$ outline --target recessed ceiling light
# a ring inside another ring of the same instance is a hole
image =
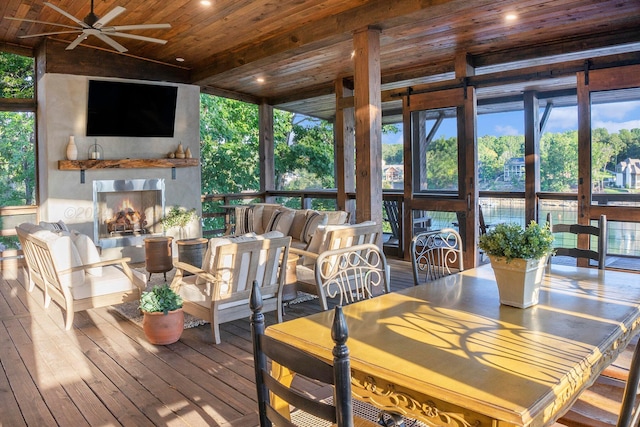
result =
[[[513,13],[507,13],[505,16],[505,20],[508,21],[515,21],[517,18],[517,14]]]
[[[265,81],[265,79],[261,77],[257,77],[259,78],[256,78],[256,81],[259,83],[264,83]]]
[[[200,3],[201,5],[206,6],[211,6],[211,1],[207,0],[201,0]]]
[[[181,57],[177,57],[176,60],[178,62],[184,62],[185,60],[185,59]]]

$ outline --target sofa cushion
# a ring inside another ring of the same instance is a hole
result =
[[[295,210],[284,208],[274,211],[267,227],[265,228],[265,232],[278,231],[284,234],[284,235],[288,235],[290,229],[295,215]]]
[[[273,214],[277,210],[284,208],[280,205],[276,204],[264,203],[258,203],[253,206],[253,231],[257,234],[262,234],[269,230],[266,229],[271,219]]]
[[[306,223],[308,214],[316,211],[304,209],[300,209],[298,210],[294,210],[295,214],[288,234],[290,236],[294,239],[302,240],[301,236]]]
[[[102,276],[89,275],[88,273],[85,277],[85,282],[79,286],[75,286],[71,289],[73,297],[76,300],[121,292],[125,292],[137,290],[137,288],[129,279],[121,268],[114,266],[107,266],[103,268]],[[133,275],[138,277],[142,282],[146,282],[146,276],[140,272],[132,270]]]
[[[327,224],[330,225],[337,225],[346,224],[348,216],[348,213],[345,211],[324,211],[322,212],[327,214],[328,218]]]
[[[35,232],[31,235],[47,243],[52,256],[55,267],[58,272],[83,265],[81,258],[75,246],[72,241],[70,236],[66,235],[61,236],[51,231],[43,229]],[[83,285],[85,280],[85,274],[84,270],[79,270],[74,272],[63,274],[58,274],[61,285],[71,288]]]
[[[325,212],[309,211],[307,214],[305,223],[302,231],[299,236],[299,240],[307,244],[311,242],[311,240],[317,229],[321,225],[326,225],[328,220],[328,216]]]
[[[99,253],[94,243],[89,236],[78,232],[74,230],[70,235],[71,238],[80,256],[83,265],[101,262],[101,259]],[[102,276],[102,267],[94,267],[85,270],[86,273],[98,277]]]

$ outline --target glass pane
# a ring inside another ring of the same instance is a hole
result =
[[[35,137],[35,114],[30,112],[14,112],[0,111],[0,206],[22,206],[35,204],[35,157],[34,153]]]
[[[592,129],[591,136],[593,187],[593,203],[601,205],[613,205],[640,206],[640,144],[640,88],[594,92],[591,96],[591,123]]]
[[[453,193],[458,191],[458,151],[456,109],[444,109],[412,112],[412,143],[414,154],[413,170],[414,176],[414,192],[442,192]]]
[[[543,192],[577,193],[578,175],[578,132],[577,105],[563,107],[552,107],[541,134],[540,147],[540,187]],[[543,117],[542,110],[539,117]]]
[[[478,136],[478,175],[479,189],[489,191],[524,191],[525,179],[524,156],[524,126],[523,121],[524,111],[516,111],[485,114],[479,115],[477,119]]]
[[[28,57],[2,52],[0,52],[0,98],[34,98],[34,58]]]

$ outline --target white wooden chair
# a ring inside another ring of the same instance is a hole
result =
[[[458,232],[450,227],[444,229],[431,231],[418,234],[411,240],[411,258],[414,280],[414,284],[416,285],[430,281],[459,272],[464,270],[462,244],[462,240]]]
[[[323,310],[328,310],[327,298],[339,298],[338,305],[344,305],[390,292],[390,274],[385,255],[377,245],[367,243],[325,251],[318,256],[315,267],[315,277],[321,306]]]
[[[32,252],[32,257],[26,259],[36,263],[29,266],[32,278],[37,277],[32,274],[37,271],[45,287],[45,307],[52,300],[65,311],[65,327],[68,331],[72,325],[75,312],[83,311],[92,308],[112,305],[130,301],[137,301],[146,285],[145,275],[132,271],[128,265],[130,258],[123,258],[86,264],[74,262],[73,245],[69,236],[60,236],[48,232],[23,235],[26,252]],[[99,269],[100,273],[88,273]]]
[[[277,311],[277,321],[282,322],[282,290],[286,273],[285,268],[292,237],[283,237],[219,238],[210,240],[208,252],[205,256],[203,269],[181,262],[175,263],[176,271],[171,287],[183,297],[183,311],[192,315],[210,322],[215,344],[221,343],[219,324],[243,318],[248,319],[250,314],[249,301],[252,281],[257,281],[264,299],[264,311]],[[192,273],[187,277],[185,273]]]

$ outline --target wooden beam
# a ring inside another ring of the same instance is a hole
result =
[[[129,79],[138,79],[152,81],[167,81],[179,83],[190,83],[190,71],[182,67],[173,66],[103,49],[85,47],[81,45],[70,51],[65,50],[68,44],[46,38],[36,51],[36,57],[38,61],[38,76],[40,77],[46,73],[53,73],[103,77],[113,77]]]
[[[0,98],[0,111],[10,111],[14,112],[23,111],[35,111],[37,104],[35,99],[31,99],[29,98],[25,99],[11,98]]]
[[[275,182],[274,129],[274,120],[273,107],[265,103],[259,104],[259,151],[260,173],[260,192],[267,192],[276,189]],[[269,200],[264,200],[268,202]]]
[[[351,217],[355,219],[355,200],[350,199],[347,194],[355,191],[355,121],[353,104],[350,106],[340,107],[344,98],[353,100],[353,90],[344,85],[344,80],[341,78],[336,80],[335,84],[336,102],[336,117],[334,125],[335,143],[335,166],[337,194],[337,208],[351,213]]]
[[[354,91],[356,130],[355,138],[356,144],[356,174],[357,178],[356,199],[357,210],[356,215],[356,222],[371,220],[382,226],[382,173],[381,169],[382,149],[382,140],[381,135],[382,125],[380,89],[380,29],[367,28],[355,32],[353,39],[355,51],[354,62],[354,77],[355,87]]]
[[[544,219],[539,217],[538,212],[537,194],[540,189],[540,132],[539,103],[536,91],[525,91],[524,96],[525,156],[525,225],[534,220],[541,223]]]

